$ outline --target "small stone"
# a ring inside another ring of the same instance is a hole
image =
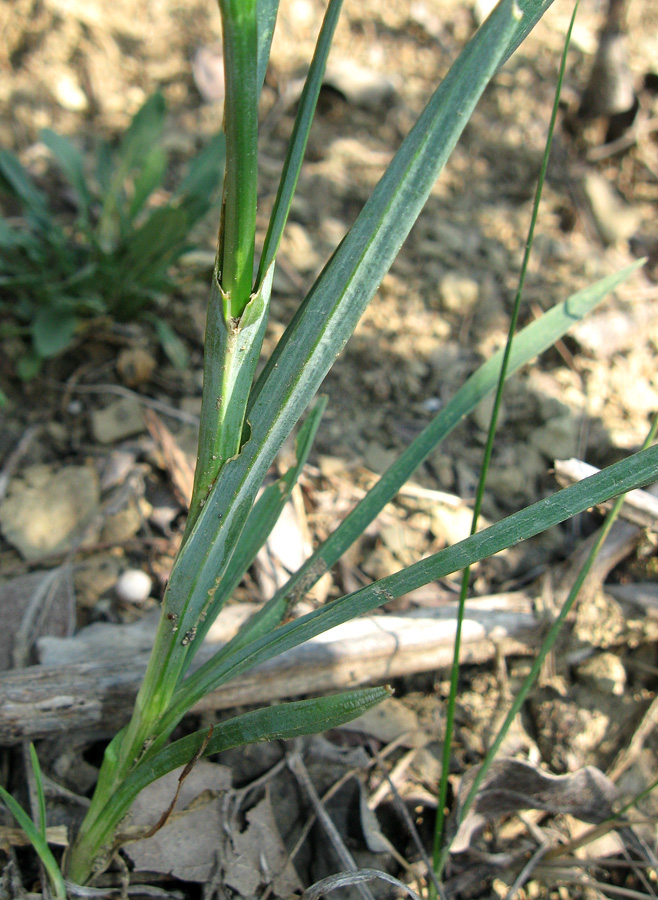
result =
[[[106,517],[99,540],[103,543],[112,544],[121,544],[129,540],[137,534],[142,525],[144,517],[137,500],[133,498],[123,509]]]
[[[153,584],[152,580],[149,575],[141,570],[135,569],[127,569],[119,578],[116,584],[115,589],[118,598],[123,602],[137,604],[141,604],[149,597]]]
[[[104,492],[123,484],[129,475],[136,467],[136,453],[123,450],[113,450],[104,463],[101,478],[101,490]]]
[[[469,312],[476,305],[480,292],[479,284],[472,278],[468,278],[455,272],[450,272],[441,279],[439,286],[439,296],[441,300],[441,308],[450,312],[463,313]]]
[[[529,484],[527,476],[519,468],[506,466],[496,467],[492,465],[487,474],[487,487],[497,499],[503,499],[512,502],[526,495],[529,487],[534,488],[534,484]]]
[[[225,93],[225,84],[223,58],[223,52],[220,44],[215,44],[200,47],[196,50],[192,62],[192,68],[193,78],[201,96],[207,103],[220,103],[224,101]]]
[[[293,572],[300,568],[306,558],[310,555],[311,549],[305,536],[292,502],[288,501],[283,508],[262,552],[264,552],[266,558],[269,554],[279,561],[287,571]]]
[[[570,416],[560,416],[550,420],[531,434],[530,440],[532,445],[549,460],[560,459],[568,459],[576,455],[580,436],[580,423]]]
[[[387,75],[361,66],[349,58],[340,58],[331,61],[327,67],[323,83],[333,88],[342,94],[352,104],[367,109],[375,109],[393,97],[395,93],[395,86]]]
[[[88,107],[88,101],[86,95],[72,75],[68,73],[64,73],[56,81],[54,87],[55,96],[58,102],[63,108],[72,112],[84,112]]]
[[[306,274],[315,270],[320,266],[321,260],[313,242],[304,226],[297,222],[289,222],[287,226],[282,247],[288,261],[296,272]]]
[[[90,524],[91,520],[98,510],[100,493],[97,473],[89,466],[71,466],[55,469],[45,465],[31,466],[10,483],[8,495],[0,506],[0,527],[7,541],[17,548],[24,558],[32,561],[67,551]]]
[[[385,547],[395,556],[400,559],[403,559],[409,544],[409,535],[408,530],[402,522],[397,521],[394,521],[382,526],[380,530],[380,537]]]
[[[95,554],[79,562],[76,566],[73,578],[76,595],[76,601],[81,608],[91,608],[95,606],[101,596],[114,588],[118,579],[120,570],[120,560],[111,554]]]
[[[129,387],[137,387],[148,382],[156,369],[157,362],[150,353],[144,349],[138,348],[127,348],[121,351],[117,360],[117,372],[123,383]]]
[[[439,292],[443,310],[459,313],[467,313],[475,306],[479,297],[479,285],[474,279],[454,273],[449,273],[440,281]]]
[[[370,441],[365,449],[364,458],[365,465],[372,471],[378,474],[385,472],[397,459],[399,455],[396,451],[385,448],[375,441]]]
[[[378,580],[389,576],[399,571],[401,567],[400,563],[387,547],[383,546],[379,546],[371,552],[363,562],[361,566],[362,570],[373,579]]]
[[[578,666],[577,673],[580,680],[590,687],[603,693],[615,696],[623,696],[626,684],[626,671],[623,664],[616,654],[604,651],[590,658]]]
[[[480,431],[488,434],[495,399],[494,395],[490,394],[481,401],[475,409],[472,416],[474,422]],[[499,409],[497,420],[497,427],[501,427],[506,422],[506,410],[504,404],[501,402]]]
[[[471,530],[473,514],[472,510],[465,506],[461,506],[455,509],[437,504],[431,511],[431,530],[436,539],[450,546],[468,537]],[[485,521],[481,516],[480,527],[485,527]]]
[[[641,215],[639,210],[630,206],[615,190],[606,178],[596,172],[590,172],[584,179],[582,184],[584,192],[590,207],[593,218],[602,241],[606,244],[612,244],[629,239],[639,227]]]
[[[96,441],[103,444],[107,444],[119,441],[131,436],[141,433],[146,430],[143,418],[141,404],[133,398],[123,398],[110,404],[103,409],[93,411],[91,417],[91,427],[93,436]]]

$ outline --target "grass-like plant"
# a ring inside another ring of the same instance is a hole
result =
[[[658,448],[652,446],[580,483],[559,492],[442,551],[295,620],[288,621],[289,610],[348,549],[431,452],[496,387],[503,360],[502,350],[478,369],[312,556],[223,649],[190,675],[190,663],[209,628],[263,544],[287,500],[308,455],[325,402],[317,402],[298,433],[296,464],[255,499],[275,456],[309,405],[406,238],[486,85],[550,5],[551,0],[503,0],[463,50],[403,143],[352,227],[304,299],[258,378],[253,382],[266,322],[276,255],[298,176],[342,0],[330,0],[302,97],[258,267],[254,265],[257,186],[257,111],[277,10],[277,0],[221,0],[226,84],[226,166],[219,241],[207,317],[202,415],[194,490],[185,535],[164,596],[157,636],[131,721],[108,745],[91,804],[66,860],[66,876],[83,885],[106,866],[122,841],[121,822],[139,791],[156,778],[197,758],[246,743],[305,734],[336,726],[386,697],[387,688],[373,688],[255,710],[170,743],[172,732],[199,699],[227,681],[328,629],[545,530],[594,505],[656,479]],[[564,300],[519,333],[504,357],[508,376],[555,342],[637,267],[631,266]]]
[[[157,312],[159,302],[176,288],[171,269],[184,253],[192,248],[190,232],[211,207],[220,190],[223,167],[224,134],[217,134],[189,165],[185,175],[166,203],[154,203],[155,193],[163,188],[168,174],[168,159],[162,143],[167,112],[164,97],[158,92],[145,101],[116,148],[106,141],[99,145],[94,172],[87,174],[80,151],[66,138],[47,128],[39,134],[67,182],[75,203],[75,215],[67,215],[60,202],[56,213],[50,198],[35,184],[16,157],[7,150],[0,150],[0,193],[22,213],[20,219],[0,218],[0,310],[4,319],[1,334],[27,338],[25,352],[18,358],[17,373],[27,380],[38,372],[44,360],[64,352],[87,322],[104,316],[120,322],[147,316],[153,325],[166,353],[179,363],[183,347],[168,324]]]

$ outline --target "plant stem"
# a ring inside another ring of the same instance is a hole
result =
[[[207,315],[204,351],[204,381],[199,446],[193,493],[184,539],[185,544],[223,464],[238,453],[241,445],[246,404],[260,350],[266,321],[269,284],[265,278],[261,284],[258,297],[252,296],[257,190],[258,101],[259,97],[257,14],[257,0],[218,0],[223,28],[226,93],[224,119],[226,142],[226,165],[223,203],[216,263]],[[251,304],[251,314],[245,312]]]
[[[225,127],[227,152],[220,252],[218,256],[219,282],[226,297],[226,317],[239,318],[249,300],[253,283],[254,243],[256,220],[257,179],[258,88],[257,71],[257,0],[218,0],[222,18],[225,74],[226,78]]]
[[[225,315],[225,297],[214,272],[207,316],[204,351],[203,389],[198,450],[193,492],[184,538],[185,544],[224,463],[238,454],[242,443],[246,407],[265,331],[271,286],[272,269],[256,294],[252,296],[242,313],[239,321]]]
[[[489,466],[492,456],[499,412],[506,383],[513,342],[516,331],[525,281],[546,174],[557,116],[567,56],[579,1],[576,0],[564,44],[542,162],[538,179],[525,249],[495,396],[475,501],[470,534],[476,533],[483,500]],[[460,667],[461,636],[471,571],[470,566],[463,571],[460,592],[449,693],[446,714],[446,722],[443,746],[442,769],[437,806],[437,816],[434,835],[433,856],[436,875],[440,877],[450,762]]]
[[[226,84],[225,123],[227,154],[223,205],[216,264],[210,297],[205,340],[203,401],[197,469],[190,513],[182,548],[194,527],[222,465],[240,451],[246,406],[265,328],[271,277],[266,277],[256,296],[251,294],[254,258],[257,176],[257,115],[258,109],[256,0],[219,0],[223,29]],[[69,858],[69,872],[73,880],[85,884],[97,859],[103,864],[103,854],[111,848],[116,822],[105,814],[111,799],[160,732],[159,723],[186,668],[188,648],[196,632],[196,620],[183,625],[183,614],[195,581],[176,579],[180,553],[163,601],[162,613],[154,645],[129,726],[108,746],[94,796]]]
[[[532,666],[510,708],[474,779],[469,792],[460,809],[460,821],[463,820],[476,798],[485,776],[513,722],[523,705],[540,672],[548,653],[554,647],[568,616],[589,573],[622,508],[625,497],[624,493],[618,496],[613,506],[608,513],[592,547],[559,613],[542,644]],[[447,862],[449,853],[449,846],[445,845],[442,849],[435,872],[440,879]],[[654,441],[658,432],[658,416],[656,414],[642,449],[648,448]]]

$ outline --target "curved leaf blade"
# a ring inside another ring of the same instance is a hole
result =
[[[247,622],[235,640],[244,643],[247,629],[262,629],[261,634],[274,627],[285,617],[289,609],[329,570],[364,531],[416,470],[463,419],[471,413],[481,401],[495,390],[504,353],[502,348],[473,373],[447,404],[388,469],[334,531],[268,603]],[[507,378],[535,357],[548,349],[575,324],[580,321],[633,272],[645,263],[640,260],[576,293],[521,330],[515,337],[508,365]]]
[[[66,900],[67,895],[65,883],[57,862],[40,830],[35,825],[29,816],[17,802],[4,788],[0,785],[0,799],[7,807],[25,833],[44,866],[56,897],[60,900]]]
[[[258,94],[260,95],[264,83],[278,10],[279,0],[258,0],[257,7],[258,26],[257,43],[258,48],[257,55],[257,76]]]
[[[278,345],[252,393],[254,400],[250,411],[251,439],[244,445],[238,457],[225,465],[177,561],[166,600],[167,611],[179,616],[184,635],[193,626],[216,579],[222,575],[228,561],[229,549],[236,543],[257,490],[277,452],[317,389],[335,358],[345,344],[415,220],[478,99],[499,64],[518,23],[511,1],[504,0],[461,54],[399,150],[352,229],[340,245]],[[171,644],[158,650],[169,659],[181,653]]]
[[[658,446],[654,446],[603,470],[593,476],[543,499],[482,531],[407,568],[339,599],[294,621],[279,627],[271,634],[265,635],[213,666],[212,659],[191,676],[178,688],[169,709],[163,718],[162,728],[170,721],[177,721],[192,704],[212,690],[259,663],[272,658],[336,626],[375,609],[434,580],[440,579],[544,531],[583,511],[629,490],[646,485],[658,478]]]
[[[209,756],[231,748],[257,742],[286,739],[334,728],[357,717],[392,694],[388,687],[375,687],[322,698],[290,702],[245,713],[216,726],[209,741],[207,731],[199,731],[176,741],[164,749],[148,755],[118,787],[110,796],[106,805],[85,835],[91,846],[99,847],[107,843],[118,823],[128,811],[136,795],[150,783],[182,765],[187,765],[201,751],[201,756]]]
[[[224,604],[236,588],[254,561],[258,552],[265,543],[280,516],[307,461],[327,402],[326,397],[322,397],[312,410],[300,430],[296,442],[296,457],[294,465],[274,483],[266,487],[251,511],[225,574],[203,621],[197,629],[197,640],[190,646],[190,650],[186,663],[188,665]]]
[[[77,198],[80,218],[84,223],[88,223],[91,199],[84,172],[84,165],[82,156],[75,146],[66,138],[49,129],[43,129],[40,134],[41,140],[52,153],[75,192]]]
[[[288,148],[264,244],[256,282],[257,289],[275,258],[288,216],[304,156],[335,30],[342,6],[342,0],[330,0],[323,22],[309,70],[303,89]]]

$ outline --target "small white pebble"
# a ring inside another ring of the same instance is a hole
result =
[[[149,575],[140,570],[134,569],[127,569],[119,578],[116,584],[115,590],[118,597],[121,601],[136,604],[141,604],[149,597],[152,587],[152,580]]]

